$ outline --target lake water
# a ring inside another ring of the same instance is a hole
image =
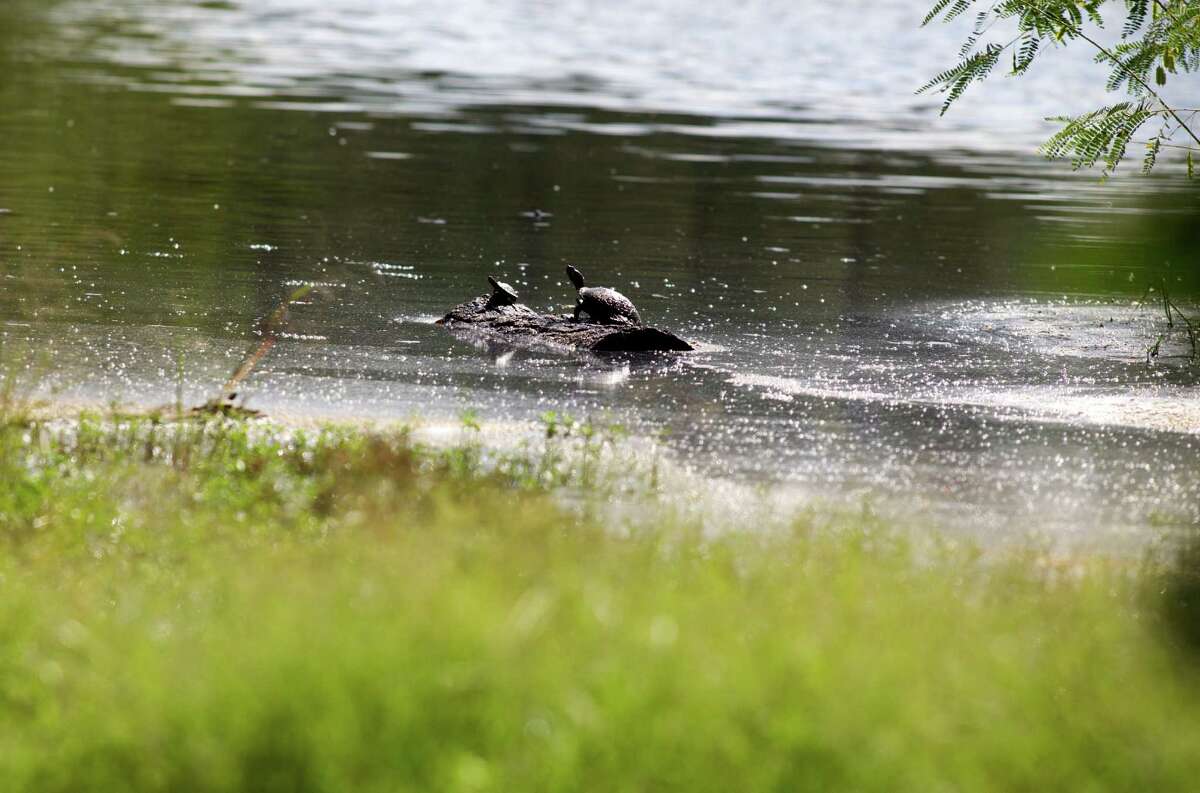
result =
[[[945,118],[912,90],[954,58],[963,30],[941,26],[919,30],[920,2],[702,4],[683,0],[435,3],[313,0],[9,2],[0,22],[0,328],[9,360],[35,360],[40,391],[63,401],[148,406],[211,397],[251,344],[255,325],[299,284],[319,289],[292,313],[286,336],[244,385],[248,404],[282,416],[447,420],[471,408],[490,421],[528,422],[549,409],[622,423],[663,443],[676,462],[720,481],[759,484],[995,539],[1032,532],[1091,545],[1134,542],[1200,523],[1200,388],[1176,338],[1150,366],[1145,352],[1160,328],[1159,314],[1133,303],[1164,282],[1184,301],[1196,293],[1195,187],[1170,173],[1108,181],[1040,160],[1032,152],[1049,128],[1041,117],[1103,103],[1101,70],[1081,52],[1066,51],[1026,79],[985,84]],[[673,358],[605,358],[508,347],[447,332],[431,322],[451,306],[484,291],[488,273],[513,283],[532,307],[570,309],[566,262],[632,297],[646,320],[697,341],[700,352]]]

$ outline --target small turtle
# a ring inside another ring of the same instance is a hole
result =
[[[641,324],[640,316],[632,302],[626,297],[614,289],[606,287],[585,287],[584,277],[580,271],[569,264],[566,268],[568,276],[579,293],[573,317],[578,320],[581,313],[585,313],[595,322],[605,324]]]
[[[507,283],[499,281],[491,276],[486,277],[493,290],[493,292],[488,301],[488,307],[495,307],[512,305],[518,302],[519,296],[515,289]]]

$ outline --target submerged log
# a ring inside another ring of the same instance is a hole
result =
[[[480,296],[457,306],[436,322],[449,328],[458,326],[487,331],[515,341],[543,343],[596,352],[674,352],[693,351],[693,346],[674,334],[650,326],[619,324],[601,324],[576,320],[567,315],[541,314],[522,304],[496,305],[489,296]]]

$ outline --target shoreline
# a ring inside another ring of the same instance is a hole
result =
[[[325,417],[284,412],[251,419],[231,419],[270,438],[280,433],[333,431],[355,435],[386,436],[400,432],[418,446],[441,452],[469,448],[485,467],[521,459],[523,464],[552,455],[588,455],[589,477],[612,493],[586,506],[632,528],[669,514],[672,520],[702,526],[704,536],[717,537],[731,532],[767,536],[787,531],[798,519],[831,527],[864,521],[899,530],[926,541],[972,546],[993,555],[1034,548],[1054,565],[1071,564],[1071,560],[1105,558],[1136,560],[1171,544],[1184,527],[1149,521],[1132,532],[1128,526],[1093,526],[1084,534],[1067,524],[1013,532],[997,531],[984,516],[954,519],[959,506],[920,494],[885,499],[866,483],[836,492],[786,481],[768,482],[709,475],[679,459],[679,455],[658,439],[563,416],[551,439],[546,421],[490,421],[467,415],[456,420],[415,416],[400,419]],[[66,402],[40,406],[29,414],[40,421],[77,423],[81,418],[150,420],[153,411],[117,411],[98,403]],[[587,500],[577,484],[558,490],[562,503],[576,506]],[[165,416],[164,425],[204,424],[195,417],[182,422]]]

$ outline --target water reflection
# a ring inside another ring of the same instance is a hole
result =
[[[1183,295],[1196,289],[1195,269],[1166,266],[1196,242],[1155,223],[1196,207],[1195,189],[1171,177],[1106,184],[1015,153],[1040,137],[1035,83],[988,92],[988,102],[938,128],[906,91],[957,45],[923,43],[915,58],[897,61],[910,4],[871,3],[881,22],[863,33],[881,52],[828,32],[864,4],[761,4],[705,16],[690,3],[611,4],[599,15],[576,3],[405,4],[284,2],[226,3],[64,1],[49,6],[22,0],[0,33],[0,131],[0,320],[7,349],[41,349],[53,358],[46,386],[63,399],[157,404],[173,400],[178,374],[188,399],[206,399],[245,351],[251,330],[295,284],[320,285],[247,388],[253,405],[277,413],[353,417],[454,416],[468,406],[491,418],[530,419],[549,409],[607,417],[665,438],[677,459],[712,475],[781,483],[807,493],[854,499],[957,529],[1088,531],[1092,540],[1200,520],[1195,373],[1177,357],[1144,364],[1154,315],[1131,304],[1164,280]],[[569,311],[574,294],[561,272],[568,261],[632,297],[646,319],[697,340],[701,352],[685,358],[628,359],[566,355],[455,336],[430,323],[448,307],[480,292],[489,272],[513,284],[534,308]],[[1071,68],[1054,79],[1090,85]],[[830,66],[855,61],[850,76]]]
[[[236,98],[262,108],[420,117],[422,130],[527,134],[582,132],[628,136],[657,132],[824,141],[851,148],[884,148],[900,152],[1032,148],[1048,126],[1040,119],[1063,112],[1062,97],[1072,97],[1083,110],[1104,103],[1103,82],[1088,53],[1072,50],[1056,53],[1054,73],[1039,70],[1021,81],[999,81],[982,96],[967,96],[954,116],[935,124],[930,119],[938,98],[914,96],[913,90],[949,64],[970,23],[917,28],[929,4],[914,0],[851,0],[841,3],[771,0],[740,4],[697,4],[688,0],[611,0],[600,6],[586,0],[460,0],[450,5],[406,0],[382,4],[369,0],[269,0],[193,3],[146,0],[73,0],[59,3],[51,19],[61,30],[50,51],[118,66],[104,75],[136,90],[163,92],[187,104]],[[578,112],[580,107],[638,114],[625,120],[594,118]],[[496,109],[485,120],[468,113],[479,106]]]

